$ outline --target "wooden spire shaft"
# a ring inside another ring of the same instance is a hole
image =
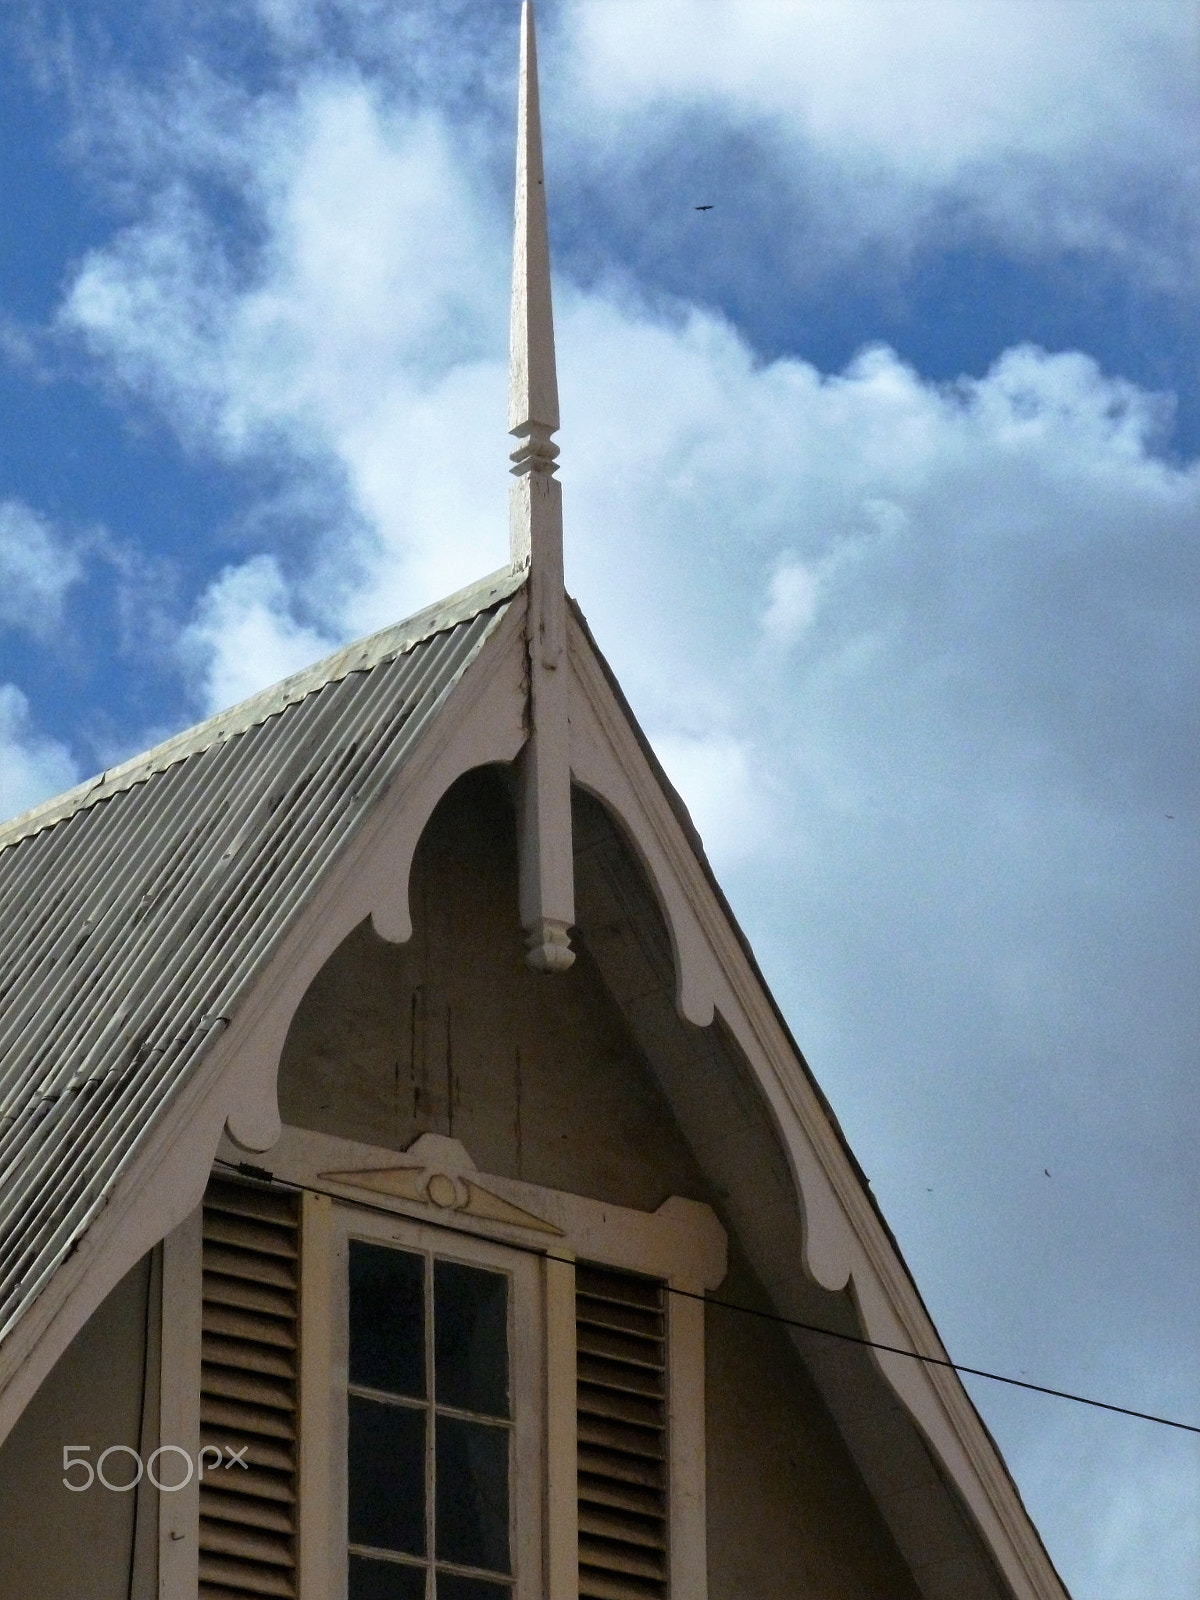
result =
[[[565,592],[564,586],[561,487],[554,476],[558,447],[551,438],[559,423],[534,24],[531,0],[522,6],[510,347],[509,431],[519,442],[512,454],[514,481],[510,490],[510,541],[513,566],[527,568],[527,637],[530,671],[530,736],[522,757],[519,833],[520,867],[520,912],[530,966],[546,971],[563,971],[574,962],[568,934],[574,920]]]

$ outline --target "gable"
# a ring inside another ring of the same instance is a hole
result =
[[[458,780],[431,818],[415,857],[410,887],[413,937],[401,946],[380,941],[367,923],[334,952],[299,1004],[280,1060],[280,1111],[287,1124],[402,1151],[424,1132],[461,1139],[483,1171],[652,1212],[671,1193],[703,1200],[721,1217],[734,1242],[735,1272],[723,1297],[857,1336],[864,1330],[852,1293],[821,1290],[802,1272],[803,1220],[784,1148],[748,1064],[719,1016],[705,1029],[680,1019],[670,937],[654,892],[617,825],[595,798],[577,789],[572,800],[577,910],[573,969],[550,980],[525,966],[517,911],[517,863],[511,775],[502,769],[478,769]],[[924,1593],[956,1595],[959,1600],[1005,1593],[961,1503],[865,1350],[750,1330],[731,1313],[708,1313],[711,1360],[767,1395],[773,1382],[764,1367],[746,1359],[747,1347],[793,1376],[775,1389],[798,1431],[784,1450],[785,1432],[772,1431],[772,1446],[733,1397],[733,1379],[717,1386],[713,1465],[728,1475],[712,1505],[739,1504],[744,1472],[758,1461],[776,1499],[763,1503],[802,1546],[792,1552],[801,1568],[832,1559],[820,1535],[809,1530],[816,1474],[840,1512],[831,1525],[862,1524],[854,1546],[891,1574],[880,1593],[909,1594],[896,1537],[921,1577]],[[738,1567],[738,1539],[766,1523],[729,1517],[710,1561]]]
[[[510,774],[482,767],[459,778],[431,817],[412,865],[412,939],[389,946],[364,922],[332,955],[297,1008],[280,1066],[280,1110],[285,1124],[402,1152],[424,1133],[461,1139],[482,1171],[650,1213],[672,1194],[706,1202],[730,1229],[729,1194],[700,1163],[592,953],[598,943],[614,968],[613,940],[631,935],[657,975],[651,982],[674,1016],[666,932],[631,857],[594,800],[576,793],[577,960],[571,970],[550,980],[526,966],[517,908],[517,854]],[[738,1600],[752,1575],[757,1600],[791,1596],[803,1581],[834,1600],[916,1600],[917,1589],[799,1353],[782,1328],[713,1307],[705,1313],[710,1597]],[[734,1233],[732,1271],[719,1297],[766,1309],[770,1304]],[[713,1103],[713,1131],[732,1132],[722,1055],[709,1055],[710,1076],[701,1090]]]
[[[210,882],[256,916],[210,955],[243,981],[241,1003],[221,1008],[219,1035],[190,1078],[166,1049],[175,1077],[132,1128],[124,1157],[73,1236],[84,1244],[7,1345],[7,1417],[15,1416],[80,1322],[122,1272],[198,1202],[223,1125],[246,1150],[267,1150],[278,1135],[277,1080],[286,1115],[314,1122],[341,1096],[329,1046],[329,1015],[359,1040],[365,1067],[345,1107],[368,1123],[391,1116],[384,1146],[395,1149],[423,1118],[470,1130],[490,1152],[479,1164],[500,1174],[541,1160],[543,1180],[575,1193],[589,1170],[599,1193],[704,1192],[720,1207],[769,1306],[784,1317],[943,1357],[935,1332],[831,1115],[775,1008],[705,861],[698,841],[577,613],[570,618],[560,691],[569,707],[578,973],[530,974],[512,937],[512,810],[497,772],[462,787],[487,801],[474,821],[467,806],[445,836],[441,869],[433,845],[410,872],[427,821],[463,772],[481,766],[509,769],[528,738],[524,600],[513,577],[484,591],[484,610],[464,607],[374,665],[344,652],[346,677],[285,696],[264,719],[245,715],[233,736],[253,781],[231,818],[216,812],[216,839],[184,829],[183,863],[206,863]],[[884,1521],[927,1600],[1062,1595],[1000,1459],[956,1377],[943,1369],[794,1332],[791,1341]],[[223,741],[192,748],[185,738],[163,765],[44,817],[13,841],[17,851],[132,794],[167,793],[184,767]],[[501,1000],[516,1038],[526,1026],[540,1042],[526,1061],[516,1052],[463,1093],[464,1061],[494,1059],[499,1030],[482,1026],[478,999],[447,1026],[446,988]],[[389,1041],[328,989],[340,961],[362,989],[396,984],[409,995],[408,1019],[391,1010]],[[270,847],[281,796],[308,796],[321,850],[297,836],[282,857]],[[212,907],[201,893],[195,902],[164,899],[162,952],[174,960]],[[286,761],[253,763],[254,731],[272,724],[292,731]],[[607,1103],[624,1135],[600,1142],[583,1136]],[[547,1111],[540,1149],[526,1114],[531,1094]],[[620,1069],[591,1079],[590,1041]],[[301,713],[322,703],[335,709],[300,735]],[[454,862],[449,894],[427,887]]]

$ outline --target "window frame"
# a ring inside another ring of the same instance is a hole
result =
[[[520,1488],[515,1470],[512,1488],[516,1600],[578,1600],[578,1510],[576,1481],[575,1260],[659,1278],[667,1287],[667,1310],[668,1592],[676,1600],[705,1600],[707,1585],[705,1491],[704,1292],[718,1287],[726,1272],[726,1236],[711,1207],[675,1195],[649,1213],[478,1171],[460,1141],[426,1133],[403,1153],[287,1126],[268,1158],[275,1179],[301,1187],[300,1410],[298,1533],[298,1600],[346,1600],[346,1438],[347,1324],[345,1252],[350,1236],[437,1239],[425,1249],[466,1261],[505,1252],[527,1265],[537,1285],[527,1293],[537,1328],[532,1337],[513,1339],[513,1407],[537,1418],[538,1440],[521,1447]],[[242,1154],[225,1139],[218,1158],[236,1165]],[[517,1384],[529,1386],[523,1404]]]
[[[510,1394],[509,1521],[513,1600],[540,1600],[542,1572],[543,1392],[541,1353],[545,1342],[542,1285],[537,1259],[487,1239],[449,1233],[446,1229],[344,1203],[334,1203],[329,1234],[331,1291],[328,1308],[332,1324],[329,1408],[330,1451],[342,1470],[334,1472],[334,1496],[329,1502],[329,1534],[336,1548],[330,1555],[341,1566],[340,1585],[330,1591],[330,1600],[345,1600],[348,1496],[347,1447],[347,1397],[349,1393],[349,1249],[352,1241],[380,1244],[440,1260],[449,1260],[502,1273],[509,1281],[507,1326]],[[439,1413],[432,1391],[433,1372],[425,1374],[429,1392],[422,1408],[431,1420]],[[428,1550],[423,1566],[435,1565],[435,1551]]]

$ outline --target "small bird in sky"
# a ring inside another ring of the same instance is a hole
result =
[[[708,211],[714,208],[711,204],[694,205],[694,209],[698,211]]]
[[[1049,1170],[1044,1168],[1044,1172],[1048,1179],[1051,1175],[1049,1171]]]

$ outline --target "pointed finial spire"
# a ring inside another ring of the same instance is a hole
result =
[[[526,631],[529,666],[530,734],[521,759],[519,837],[521,922],[526,935],[527,963],[541,971],[565,971],[574,961],[569,932],[574,920],[570,758],[561,488],[554,476],[558,448],[551,437],[559,425],[534,24],[531,0],[522,6],[510,358],[509,431],[520,441],[511,456],[515,481],[510,488],[510,541],[513,566],[528,569]]]
[[[513,453],[514,472],[552,471],[557,450],[550,437],[559,428],[559,416],[551,296],[549,254],[537,70],[536,43],[532,4],[526,0],[522,6],[513,267],[510,330],[509,432],[523,441]]]

